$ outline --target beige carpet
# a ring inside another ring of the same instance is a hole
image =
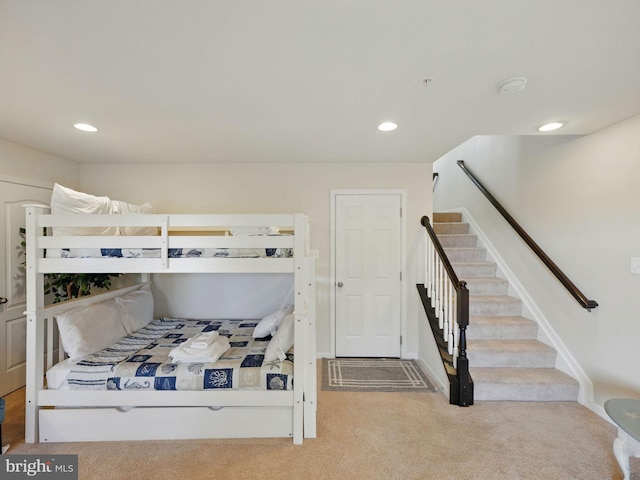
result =
[[[575,403],[538,403],[482,402],[467,408],[451,406],[441,393],[370,393],[319,391],[318,438],[306,440],[303,446],[294,446],[289,439],[116,442],[25,445],[23,439],[24,417],[24,391],[18,391],[7,398],[8,408],[3,430],[4,441],[13,444],[9,454],[79,454],[79,479],[172,479],[253,479],[350,479],[516,480],[533,479],[558,480],[621,480],[622,475],[611,449],[617,430],[589,410]],[[633,479],[640,480],[640,463],[632,458]]]

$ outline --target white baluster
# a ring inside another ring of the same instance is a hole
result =
[[[459,349],[459,345],[460,329],[456,322],[456,327],[454,330],[454,335],[453,339],[454,345],[454,349],[456,357],[458,356]]]
[[[429,290],[428,280],[429,272],[429,265],[430,245],[429,236],[427,233],[425,241],[425,247],[424,270],[424,282],[425,290],[428,294]]]
[[[447,283],[448,292],[447,311],[447,317],[451,325],[455,325],[454,313],[452,308],[453,302],[455,295],[455,291],[452,284],[450,280]]]
[[[428,286],[427,291],[431,304],[433,307],[432,296],[433,269],[433,261],[432,257],[433,255],[433,251],[430,237],[427,235],[428,262],[427,281]]]
[[[444,329],[444,319],[442,313],[442,273],[443,269],[442,264],[438,256],[436,280],[437,285],[436,292],[436,314],[439,320],[439,328]]]
[[[454,348],[452,353],[453,359],[453,364],[454,368],[457,368],[458,350],[457,346],[456,348]]]
[[[441,262],[440,290],[441,292],[440,315],[447,320],[445,315],[446,303],[446,293],[447,277],[446,270],[444,267],[444,262]]]
[[[448,326],[449,327],[447,332],[448,352],[453,355],[454,344],[453,339],[453,330],[454,330],[456,326],[452,318]],[[449,281],[448,283],[449,287],[451,284]]]
[[[434,281],[433,288],[433,305],[435,312],[437,318],[438,316],[438,287],[439,267],[440,267],[437,255],[434,255],[434,272],[433,283]]]
[[[444,264],[442,264],[441,277],[440,276],[441,288],[441,295],[440,314],[443,318],[443,322],[447,325],[449,320],[446,314],[447,296],[447,291],[446,272],[444,268]]]
[[[427,240],[428,244],[429,253],[428,258],[429,256],[428,283],[429,283],[428,292],[431,307],[434,307],[435,303],[434,298],[434,294],[435,264],[434,259],[435,251],[430,237],[428,236]]]
[[[452,308],[453,316],[453,321],[454,327],[451,344],[452,348],[451,354],[453,355],[454,364],[454,368],[457,368],[458,348],[459,329],[457,319],[457,299],[458,301],[457,292],[453,296]],[[456,289],[454,288],[452,283],[452,288]]]
[[[443,338],[446,342],[447,338],[447,333],[450,327],[450,320],[447,314],[447,309],[448,297],[446,273],[444,268],[442,268],[441,277],[440,279],[441,283],[442,298],[441,309],[441,316],[443,320]],[[444,264],[441,265],[444,267]]]

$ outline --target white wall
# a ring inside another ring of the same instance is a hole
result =
[[[417,353],[417,333],[418,303],[414,285],[421,280],[416,258],[420,257],[420,217],[431,211],[431,164],[382,164],[302,163],[297,164],[223,164],[83,165],[81,169],[81,183],[84,191],[134,203],[151,202],[156,212],[177,213],[304,213],[309,217],[311,228],[311,248],[319,250],[320,258],[317,263],[318,351],[323,354],[330,352],[329,323],[330,189],[407,189],[407,210],[408,298],[407,315],[409,326],[407,332],[407,352]]]
[[[630,257],[640,257],[640,190],[637,185],[640,174],[640,115],[591,135],[583,137],[475,137],[434,163],[434,171],[439,172],[439,182],[434,197],[434,210],[441,211],[465,207],[480,226],[517,276],[594,385],[594,401],[600,406],[609,398],[621,396],[640,397],[640,377],[637,370],[637,354],[640,335],[640,275],[630,274]],[[459,159],[463,160],[493,194],[588,298],[596,300],[601,305],[590,313],[582,308],[516,235],[456,164]]]
[[[80,177],[80,171],[76,162],[64,159],[35,150],[2,140],[0,140],[0,176],[4,179],[28,180],[50,185],[56,182],[71,186],[78,185]]]

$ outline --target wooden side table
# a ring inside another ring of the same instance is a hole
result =
[[[629,460],[629,456],[640,457],[640,400],[632,399],[610,399],[604,403],[605,410],[609,416],[618,427],[618,438],[615,439],[613,446],[614,454],[624,474],[624,479],[629,480],[630,476]]]

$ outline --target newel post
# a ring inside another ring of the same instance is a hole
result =
[[[466,281],[460,281],[457,296],[457,321],[459,328],[459,336],[457,366],[458,400],[458,405],[463,406],[468,406],[473,404],[473,384],[470,380],[469,371],[469,364],[466,352],[466,330],[469,324],[469,292]]]

